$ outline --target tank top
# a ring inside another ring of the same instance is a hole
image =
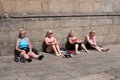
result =
[[[19,46],[17,46],[21,49],[27,49],[28,47],[28,39],[26,38],[25,37],[23,41],[20,37],[19,39]]]

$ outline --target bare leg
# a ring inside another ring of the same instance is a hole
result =
[[[81,47],[88,53],[89,52],[86,48],[84,44],[81,44]]]
[[[56,48],[60,56],[62,56],[61,51],[60,53],[60,48],[58,44],[56,44]]]
[[[78,52],[79,45],[77,44],[75,44],[75,52],[78,54],[80,54],[79,50]]]
[[[55,45],[52,45],[52,47],[55,52],[56,56],[60,56],[57,50]]]
[[[36,59],[38,59],[39,55],[37,55],[33,52],[29,52],[28,55]]]
[[[25,53],[27,52],[23,51],[22,50],[21,55],[26,59],[31,58]]]
[[[93,45],[90,45],[98,51],[101,51],[100,47],[96,45],[97,46]]]
[[[104,48],[98,47],[102,50],[100,51],[105,51],[105,52],[109,51],[109,48]]]

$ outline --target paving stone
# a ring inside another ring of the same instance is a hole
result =
[[[21,63],[22,62],[15,63],[13,60],[14,56],[4,56],[0,57],[0,64],[1,62],[0,69],[0,80],[119,80],[120,76],[120,63],[119,65],[120,58],[119,54],[120,50],[119,51],[120,44],[116,44],[118,45],[112,45],[104,46],[111,48],[109,52],[105,53],[106,52],[102,52],[92,51],[91,49],[90,53],[86,53],[83,51],[81,51],[80,55],[75,55],[71,58],[66,58],[58,57],[49,53],[39,53],[45,55],[45,58],[41,61],[35,59],[34,58],[32,62],[28,63],[29,62]],[[65,52],[62,53],[65,54]]]
[[[82,77],[80,77],[73,79],[69,79],[72,80],[109,80],[114,78],[115,77],[105,73],[98,73],[100,74],[95,74]]]

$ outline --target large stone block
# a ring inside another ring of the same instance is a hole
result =
[[[111,2],[120,2],[120,0],[108,0]]]
[[[1,0],[0,3],[1,1],[1,6],[0,6],[3,13],[9,13],[7,14],[11,13],[14,13],[15,8],[14,3],[14,1],[12,0]]]
[[[37,42],[35,41],[39,42],[37,41],[43,41],[44,38],[46,34],[46,31],[40,30],[30,30],[30,34],[29,32],[28,36],[32,42]]]
[[[15,44],[19,34],[19,30],[15,31],[10,31],[10,36],[9,43],[11,44]]]
[[[25,15],[26,14],[28,10],[27,5],[28,7],[28,0],[16,0],[14,1],[15,9],[15,13]]]
[[[10,32],[8,31],[0,31],[0,45],[2,45],[9,44],[10,40]]]
[[[120,12],[120,2],[115,2],[117,3],[113,3],[113,6],[114,12]]]
[[[117,35],[107,35],[103,37],[104,42],[103,40],[103,42],[106,44],[115,43],[117,39]]]
[[[12,54],[13,56],[14,52],[14,47],[15,49],[14,45],[9,44],[5,44],[1,46],[0,47],[0,56],[7,56]]]
[[[59,28],[60,25],[59,20],[51,20],[53,19],[49,20],[50,19],[46,20],[41,20],[27,21],[25,22],[24,26],[28,28],[26,29],[36,29],[37,30],[46,29],[46,30],[54,28]]]
[[[103,41],[104,43],[103,37],[104,36],[96,36],[96,41],[98,45],[103,45],[104,44]]]
[[[110,26],[109,25],[105,25],[103,26],[94,26],[93,28],[95,29],[97,37],[98,36],[110,35],[109,34],[109,30]]]
[[[117,26],[113,25],[112,24],[109,28],[110,32],[109,35],[113,35],[117,34]]]
[[[118,34],[117,37],[117,41],[115,42],[120,43],[120,34]]]
[[[76,8],[78,9],[77,12],[84,13],[91,13],[95,11],[95,2],[80,2],[78,7]]]
[[[120,22],[120,16],[117,16],[113,18],[114,23],[112,24],[118,24],[119,26]]]
[[[36,13],[41,13],[41,1],[39,0],[29,0],[29,5],[27,6],[29,10],[29,13],[33,13],[38,14]]]
[[[92,29],[92,27],[90,26],[86,26],[82,27],[82,37],[86,38],[84,37],[87,36]]]
[[[49,12],[49,1],[48,0],[46,1],[42,1],[41,4],[41,10],[44,14],[45,13]]]
[[[116,34],[120,34],[120,25],[113,25],[116,26]]]
[[[3,14],[3,9],[1,1],[0,2],[0,14]]]
[[[90,21],[91,24],[89,24],[93,26],[96,25],[98,26],[99,25],[109,25],[113,24],[113,20],[108,18],[104,18],[98,17],[100,18],[92,18]]]
[[[96,12],[113,12],[113,7],[112,3],[100,2],[95,4],[95,8]]]
[[[65,28],[63,27],[69,27],[69,26],[73,27],[84,26],[89,26],[91,24],[89,19],[87,18],[73,18],[69,19],[66,19],[61,21],[61,27]]]
[[[5,22],[1,20],[0,25],[0,31],[9,31],[10,29],[9,25],[11,24],[9,22]]]
[[[9,27],[9,30],[13,31],[17,31],[22,28],[24,28],[24,21],[20,21],[16,19],[17,20],[14,20],[8,21],[10,25],[9,25],[5,27]]]
[[[61,6],[61,4],[62,2],[58,0],[51,0],[49,4],[50,4],[49,8],[51,13],[53,12],[54,13],[61,13],[63,6]]]

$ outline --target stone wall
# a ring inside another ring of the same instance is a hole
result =
[[[97,42],[100,44],[107,44],[120,43],[120,31],[119,33],[120,27],[120,13],[119,15],[120,9],[120,0],[0,0],[0,56],[13,54],[14,50],[15,42],[19,32],[20,27],[21,28],[25,28],[27,31],[27,35],[30,39],[31,40],[31,44],[40,51],[42,50],[42,43],[46,33],[46,31],[50,29],[53,30],[54,34],[59,42],[60,42],[60,45],[64,47],[68,33],[71,31],[69,30],[73,30],[77,33],[74,34],[81,39],[84,40],[84,36],[88,34],[90,30],[94,29],[96,30]]]
[[[99,14],[97,13],[101,14],[114,13],[112,12],[117,13],[120,11],[120,0],[0,0],[0,14],[5,14],[5,13],[13,15],[13,14],[16,15],[26,15],[24,14],[28,15],[29,14],[34,15],[38,14],[36,15],[63,15],[84,14]]]

